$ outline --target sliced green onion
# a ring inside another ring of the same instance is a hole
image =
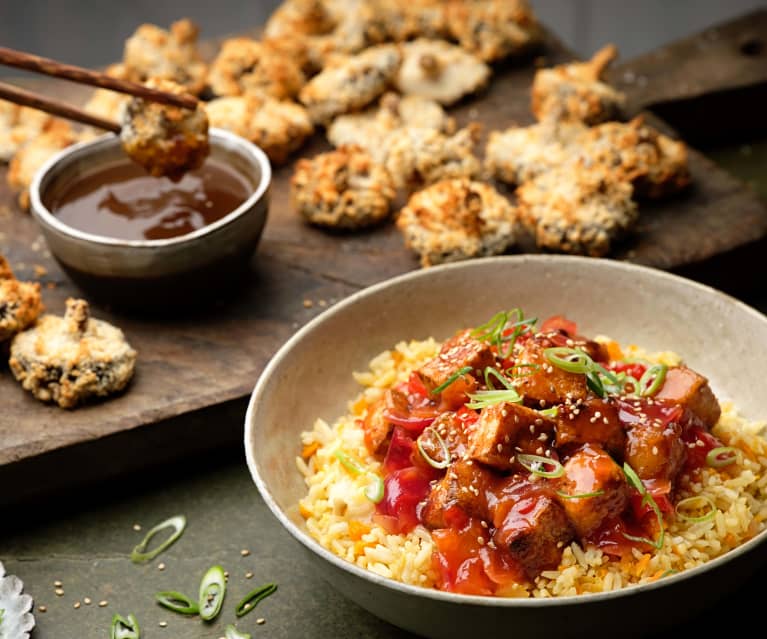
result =
[[[373,472],[369,473],[370,483],[364,488],[363,493],[370,501],[376,504],[381,502],[384,496],[385,487],[383,479],[378,475]]]
[[[709,467],[720,468],[731,464],[737,461],[738,457],[738,451],[735,447],[726,446],[712,449],[706,456],[706,462]]]
[[[356,459],[340,450],[335,450],[334,455],[345,468],[354,476],[358,476],[364,474],[370,477],[370,483],[362,490],[365,496],[374,503],[378,503],[383,499],[384,493],[384,483],[382,478],[378,475],[368,470]]]
[[[493,367],[489,366],[484,369],[484,378],[486,386],[490,390],[495,390],[494,386],[492,383],[491,377],[495,377],[507,390],[515,390],[511,382],[504,377],[498,370]]]
[[[568,499],[573,499],[590,498],[600,496],[606,492],[602,489],[596,491],[587,493],[570,494],[560,490],[556,490],[556,494],[563,498]]]
[[[158,604],[174,612],[187,615],[194,615],[199,613],[199,608],[198,603],[182,593],[174,591],[163,591],[155,594],[155,598]]]
[[[451,385],[459,378],[472,371],[472,366],[464,366],[457,371],[452,375],[442,384],[430,391],[430,394],[436,395],[442,392]]]
[[[605,377],[611,384],[616,385],[620,385],[620,380],[618,376],[614,372],[610,371],[599,364],[593,361],[593,371],[598,374]]]
[[[652,496],[647,490],[640,478],[628,463],[624,461],[623,470],[628,482],[632,486],[642,495],[642,499],[641,503],[643,506],[649,504],[657,519],[660,527],[660,533],[656,541],[647,538],[630,535],[626,533],[622,533],[624,537],[632,541],[645,543],[659,549],[663,548],[665,536],[665,531],[662,514],[657,504]]]
[[[442,469],[446,468],[450,465],[451,455],[447,445],[444,440],[436,429],[430,426],[426,428],[416,442],[418,450],[426,462],[431,466],[437,469]],[[421,439],[427,432],[432,439],[435,439],[442,452],[442,460],[434,460],[424,449]]]
[[[711,499],[703,495],[698,495],[687,498],[680,501],[676,504],[675,509],[677,516],[686,521],[694,523],[698,523],[708,521],[714,518],[717,510],[715,505]],[[699,511],[705,508],[704,515],[691,516],[684,511]]]
[[[556,460],[541,456],[530,454],[518,453],[516,457],[520,464],[533,474],[547,478],[556,478],[560,477],[565,473],[564,468],[561,463]],[[549,471],[544,469],[553,465],[553,470]]]
[[[355,459],[349,455],[340,450],[336,450],[333,454],[345,468],[353,475],[358,475],[366,472],[365,468]]]
[[[664,364],[656,364],[645,371],[639,381],[639,394],[642,396],[652,397],[660,390],[665,380],[668,367]]]
[[[553,419],[557,417],[559,413],[559,406],[555,406],[550,408],[538,411],[540,415]]]
[[[473,330],[470,335],[480,340],[487,341],[496,346],[501,357],[508,357],[512,352],[517,339],[521,334],[536,324],[538,318],[525,318],[522,309],[516,308],[507,311],[502,311],[494,315],[489,321]],[[514,329],[511,335],[506,336],[502,335],[506,329]],[[517,319],[509,325],[509,322],[513,316]]]
[[[561,369],[571,373],[585,374],[592,370],[594,362],[587,353],[581,350],[567,347],[553,347],[544,349],[544,355],[549,362]]]
[[[129,614],[127,618],[123,617],[119,614],[115,614],[111,622],[110,635],[110,639],[140,639],[140,628],[136,618],[133,614]]]
[[[182,515],[177,515],[162,522],[153,527],[139,544],[135,546],[131,554],[131,561],[135,563],[143,563],[151,560],[172,545],[184,532],[187,522],[186,517]],[[155,549],[148,551],[146,550],[150,542],[156,534],[166,528],[173,528],[174,532],[162,543]]]
[[[514,378],[521,377],[528,377],[533,375],[540,367],[540,365],[535,363],[519,363],[511,366],[503,371],[504,375]],[[517,368],[526,369],[530,369],[529,372],[514,372]]]
[[[502,402],[517,403],[522,403],[522,397],[513,389],[501,390],[478,391],[469,395],[470,401],[465,404],[468,408],[477,410],[486,408]]]
[[[245,596],[236,607],[236,616],[241,617],[250,612],[260,601],[273,594],[277,589],[277,585],[273,583],[269,583],[255,589]]]
[[[594,371],[589,371],[586,375],[587,387],[599,397],[603,398],[607,395],[602,381],[598,373]]]
[[[251,634],[239,632],[234,625],[230,624],[225,627],[225,639],[251,639]]]
[[[219,565],[213,565],[204,575],[201,582],[199,592],[199,612],[200,616],[203,620],[208,621],[215,619],[221,611],[226,592],[226,579],[223,568]]]
[[[492,341],[505,325],[508,320],[508,312],[502,311],[497,313],[487,322],[477,327],[471,332],[471,336],[481,340]]]

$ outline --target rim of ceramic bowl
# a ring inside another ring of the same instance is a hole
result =
[[[30,187],[31,211],[40,223],[72,238],[108,246],[118,246],[153,249],[192,242],[221,228],[228,225],[248,211],[264,197],[271,183],[272,169],[268,158],[262,149],[244,138],[222,129],[211,128],[208,133],[212,143],[217,140],[225,142],[241,154],[247,156],[259,167],[260,181],[251,195],[234,210],[211,224],[206,225],[192,232],[178,237],[154,240],[129,240],[89,233],[75,228],[64,223],[54,215],[42,202],[41,189],[42,185],[64,160],[84,150],[93,151],[119,142],[119,137],[114,134],[108,133],[92,140],[83,141],[70,146],[50,158],[36,173]]]
[[[446,603],[515,608],[564,606],[581,605],[630,596],[696,577],[736,558],[767,540],[767,530],[722,555],[699,566],[676,573],[650,583],[629,585],[614,591],[542,598],[505,598],[453,593],[411,585],[378,575],[342,559],[328,550],[290,519],[277,503],[271,493],[256,461],[250,445],[251,437],[255,429],[254,418],[256,407],[270,377],[296,345],[318,326],[366,297],[415,279],[430,277],[434,273],[459,269],[480,263],[498,264],[528,262],[546,264],[561,263],[569,268],[576,268],[583,263],[601,263],[602,267],[630,273],[639,273],[653,278],[664,279],[697,290],[703,295],[718,297],[722,302],[739,307],[741,311],[750,314],[759,321],[767,324],[767,317],[748,305],[724,293],[706,285],[650,267],[600,258],[554,255],[520,255],[483,258],[479,260],[442,265],[410,272],[362,289],[315,317],[295,333],[273,356],[259,378],[250,399],[245,419],[245,432],[244,441],[247,465],[259,492],[273,514],[293,537],[312,552],[340,569],[372,583],[404,594],[438,600]]]

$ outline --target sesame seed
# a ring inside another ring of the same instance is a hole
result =
[[[265,618],[257,618],[256,620],[256,624],[259,625],[264,625],[266,621]]]
[[[543,454],[543,448],[539,446],[536,450],[536,454],[540,455]]]
[[[304,299],[303,302],[303,306],[306,308],[311,308],[313,305],[313,301],[310,299]]]
[[[704,443],[702,440],[697,440],[696,443],[697,446],[700,447],[704,447],[705,444]]]
[[[538,436],[538,440],[541,441],[545,441],[548,439],[548,435],[546,433],[542,433]]]
[[[488,527],[488,525],[486,521],[484,520],[480,520],[480,523],[482,527],[487,529]]]
[[[65,593],[66,592],[62,589],[64,588],[56,588],[54,591],[56,595],[60,597],[64,595]]]
[[[504,408],[505,409],[502,409],[501,413],[503,417],[507,417],[508,415],[508,410]]]
[[[541,399],[540,401],[539,399],[539,404],[541,407],[545,407],[546,403],[545,400]]]
[[[108,606],[108,601],[106,600],[102,600],[98,602],[98,606],[100,607],[104,607]]]
[[[242,557],[246,557],[250,555],[250,551],[247,549],[242,549],[240,552],[240,553]]]
[[[531,431],[529,432],[534,434],[535,430],[535,428],[534,424],[530,424],[529,429]]]
[[[548,448],[545,452],[545,456],[548,457],[552,456],[551,455],[551,450],[548,450]]]
[[[59,580],[55,580],[53,585],[57,588],[61,588],[63,586],[63,582]]]
[[[499,453],[502,452],[503,448],[502,444],[498,443],[500,444],[497,444],[496,448]]]
[[[225,579],[228,579],[229,575],[229,572],[228,571],[224,571],[224,575]]]
[[[251,579],[254,575],[252,572],[248,572],[245,574],[245,578],[247,579]]]
[[[73,605],[74,610],[75,609],[79,609],[81,606],[81,605],[80,601],[75,601]]]
[[[134,523],[132,528],[133,528],[134,531],[138,532],[142,530],[142,528],[140,524],[136,523]]]
[[[168,625],[166,621],[160,621],[158,625],[160,626],[158,627],[164,628]]]
[[[514,463],[515,459],[515,456],[511,456],[509,459],[509,463]]]
[[[47,611],[47,607],[44,605],[39,605],[38,607],[38,611],[41,613],[45,613]]]
[[[481,546],[482,546],[485,544],[485,540],[482,536],[478,536],[477,539],[478,544]]]
[[[653,446],[652,449],[652,454],[657,456],[658,454],[658,450],[657,446]]]
[[[83,603],[86,605],[90,605],[92,602],[91,598],[87,597],[86,596],[83,600]]]
[[[162,562],[156,567],[161,571],[164,571],[166,567],[166,564]]]
[[[599,418],[602,416],[601,411],[596,411],[595,410],[594,417]]]

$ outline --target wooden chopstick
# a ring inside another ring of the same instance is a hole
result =
[[[105,74],[8,48],[0,47],[0,64],[69,80],[82,84],[90,85],[132,95],[146,100],[193,110],[197,108],[198,102],[196,98],[187,94],[180,95],[149,88],[141,84],[111,77]]]
[[[121,127],[118,123],[88,113],[73,106],[50,99],[32,92],[21,89],[12,85],[0,82],[0,98],[25,106],[43,111],[88,125],[93,126],[120,134]]]

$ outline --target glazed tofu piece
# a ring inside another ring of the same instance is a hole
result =
[[[538,334],[525,341],[516,363],[534,365],[531,374],[520,378],[516,386],[519,393],[523,395],[526,403],[542,407],[560,403],[568,399],[572,401],[585,400],[589,393],[585,375],[568,372],[551,364],[544,354],[545,349],[556,346],[551,337],[544,334]]]
[[[556,448],[560,447],[587,444],[597,444],[614,455],[621,456],[625,445],[626,436],[619,418],[618,409],[611,403],[595,397],[584,400],[578,400],[574,402],[566,403],[560,407],[556,420]]]
[[[471,366],[475,375],[479,376],[485,367],[493,365],[495,360],[493,352],[489,344],[472,337],[470,329],[465,329],[444,342],[438,355],[425,364],[419,371],[422,378],[428,387],[435,388],[441,385],[445,382],[460,369],[466,366]]]
[[[564,465],[565,473],[560,481],[560,488],[563,493],[567,493],[570,497],[557,496],[559,502],[564,509],[578,536],[582,538],[597,530],[606,519],[619,515],[627,505],[628,495],[628,486],[622,470],[604,449],[597,445],[587,444],[569,458]],[[577,497],[577,495],[594,495],[586,497]]]
[[[701,421],[706,427],[711,428],[717,423],[721,415],[721,409],[718,401],[710,387],[707,379],[687,367],[681,366],[670,368],[667,372],[665,380],[663,385],[655,397],[659,399],[668,400],[680,404]]]
[[[573,539],[574,531],[564,510],[549,493],[527,482],[511,478],[508,492],[513,492],[513,498],[500,501],[503,506],[492,508],[493,525],[497,528],[492,538],[496,545],[506,548],[513,558],[520,562],[531,580],[536,578],[541,571],[555,568],[561,563],[562,547]]]
[[[470,458],[503,472],[519,467],[515,457],[518,452],[522,452],[542,455],[549,449],[553,438],[554,422],[536,411],[521,405],[507,402],[501,402],[483,410],[479,419],[469,434],[469,444],[467,453]]]
[[[451,460],[455,461],[465,456],[468,443],[468,437],[463,423],[454,412],[446,412],[437,417],[430,427],[439,434],[446,446]],[[437,461],[443,461],[444,452],[436,439],[427,430],[418,437],[418,442],[430,458]]]
[[[491,470],[470,460],[460,460],[449,467],[444,477],[433,486],[422,511],[421,518],[424,524],[429,528],[433,529],[445,527],[444,513],[448,508],[458,507],[469,516],[486,520],[488,516],[488,502],[487,493],[494,485],[497,480],[495,473]]]
[[[624,459],[635,471],[641,479],[664,479],[673,482],[684,462],[686,453],[685,444],[681,438],[682,430],[681,426],[675,422],[664,424],[656,420],[646,419],[633,424],[627,431],[627,442],[624,451]]]

